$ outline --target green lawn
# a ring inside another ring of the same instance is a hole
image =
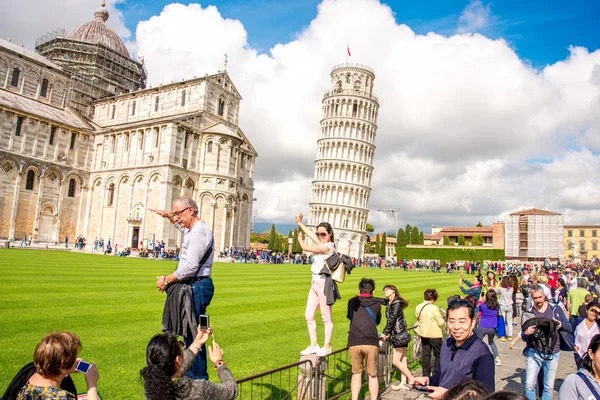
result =
[[[144,399],[138,371],[145,365],[145,348],[152,335],[159,333],[165,296],[155,289],[156,276],[172,272],[177,267],[175,262],[113,257],[54,251],[2,249],[0,253],[0,349],[0,395],[18,369],[31,360],[35,345],[46,332],[53,330],[68,330],[79,334],[83,344],[82,357],[98,364],[100,375],[99,389],[105,399]],[[215,296],[209,309],[216,340],[225,350],[224,356],[237,379],[298,361],[299,351],[307,346],[309,341],[304,316],[305,303],[310,282],[309,265],[264,265],[216,263],[213,270]],[[446,297],[457,292],[458,273],[450,275],[358,268],[340,287],[343,299],[334,306],[334,349],[345,347],[347,338],[346,301],[357,293],[357,284],[361,277],[374,278],[377,286],[376,295],[381,296],[384,284],[395,284],[410,303],[407,313],[409,324],[415,322],[414,308],[421,301],[424,289],[434,287],[439,291],[442,305]],[[85,389],[84,377],[75,375],[75,381],[81,392]],[[318,315],[319,337],[322,345],[323,329]]]

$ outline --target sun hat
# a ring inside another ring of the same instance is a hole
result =
[[[540,275],[538,278],[539,283],[543,284],[547,284],[548,282],[548,277],[545,275]]]

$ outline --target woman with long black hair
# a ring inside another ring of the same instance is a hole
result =
[[[221,383],[219,384],[204,380],[192,379],[185,374],[190,370],[200,349],[208,340],[212,332],[211,330],[202,331],[198,326],[198,334],[188,349],[184,351],[181,344],[175,336],[168,334],[160,334],[153,337],[147,347],[146,356],[147,366],[140,371],[144,384],[145,400],[195,400],[208,399],[227,400],[234,399],[237,395],[237,385],[233,376],[223,359],[223,351],[214,341],[212,347],[208,345],[208,354],[216,369]]]
[[[408,301],[401,296],[396,286],[392,285],[386,285],[383,290],[385,298],[384,303],[386,306],[386,317],[387,323],[381,335],[381,340],[385,341],[389,341],[394,348],[392,364],[397,367],[400,371],[408,380],[408,384],[412,385],[414,381],[414,377],[408,368],[406,354],[407,348],[411,338],[409,333],[405,316],[403,311],[408,305]],[[392,389],[397,390],[403,387],[402,381],[392,384]]]
[[[594,336],[590,342],[586,353],[581,360],[582,366],[577,373],[568,375],[561,386],[559,392],[559,400],[573,400],[577,399],[581,400],[596,399],[600,399],[600,334]]]

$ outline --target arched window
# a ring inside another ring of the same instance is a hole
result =
[[[213,148],[213,144],[212,141],[209,141],[207,144],[207,150],[206,148],[207,153],[212,153]]]
[[[155,103],[154,110],[156,113],[159,109],[159,103],[160,101],[159,96],[156,96],[155,99]]]
[[[352,74],[348,73],[346,75],[346,83],[350,83],[351,81],[351,75]]]
[[[29,170],[27,174],[26,183],[26,185],[25,189],[28,190],[33,190],[35,175],[34,171],[30,170]]]
[[[109,185],[108,194],[108,206],[112,206],[114,201],[114,195],[115,187],[114,183],[112,183]]]
[[[76,180],[73,178],[72,177],[69,181],[68,190],[68,197],[75,197]]]
[[[20,76],[20,70],[17,68],[13,68],[13,70],[11,82],[11,86],[16,87],[17,87],[19,82]]]
[[[131,106],[131,116],[134,116],[136,111],[136,101],[134,101],[136,100],[132,101]]]
[[[182,93],[181,98],[181,107],[184,107],[186,103],[186,92],[185,89]]]
[[[592,240],[592,250],[598,250],[598,243],[595,239],[593,242]]]
[[[116,110],[116,106],[114,103],[111,108],[111,117],[109,118],[114,119],[115,117]]]
[[[580,251],[584,251],[586,250],[585,247],[585,242],[586,241],[582,240],[580,242]]]
[[[47,79],[43,79],[42,82],[40,90],[40,96],[43,97],[47,97],[48,86],[49,82]]]
[[[218,115],[223,116],[224,114],[225,101],[221,99],[219,99],[218,102]]]

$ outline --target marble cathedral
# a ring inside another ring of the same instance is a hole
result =
[[[88,244],[100,237],[122,247],[142,248],[144,239],[164,240],[170,249],[180,243],[181,235],[169,222],[150,212],[148,208],[170,209],[173,200],[183,195],[192,196],[198,203],[200,217],[214,230],[216,251],[229,247],[249,247],[250,221],[252,213],[256,151],[238,125],[241,96],[225,70],[214,74],[152,88],[146,87],[146,73],[143,63],[131,56],[120,37],[105,24],[109,15],[103,3],[94,14],[94,19],[77,27],[69,33],[58,31],[38,39],[34,52],[0,38],[0,239],[16,240],[31,234],[34,242],[56,243],[68,236],[72,243],[77,236],[85,236]]]

